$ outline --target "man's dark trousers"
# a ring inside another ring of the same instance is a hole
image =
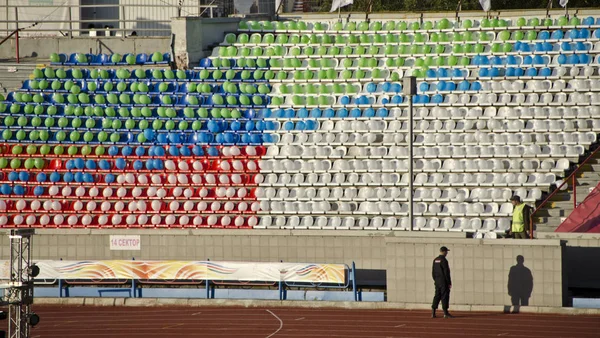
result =
[[[449,306],[450,289],[447,285],[443,284],[437,284],[436,282],[435,287],[435,293],[433,301],[432,308],[434,310],[438,308],[440,301],[442,302],[442,308],[445,314],[446,313],[447,313]]]

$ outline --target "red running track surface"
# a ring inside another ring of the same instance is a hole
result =
[[[259,337],[263,338],[280,337],[296,338],[317,337],[333,338],[338,337],[382,338],[393,337],[507,337],[537,338],[572,337],[580,338],[600,337],[600,316],[583,315],[519,314],[485,313],[481,312],[455,313],[455,319],[431,318],[429,311],[392,310],[353,310],[321,308],[256,308],[212,307],[110,307],[46,306],[36,305],[33,310],[40,315],[41,323],[32,330],[31,338],[110,337],[114,338],[137,337],[149,338],[186,337]]]

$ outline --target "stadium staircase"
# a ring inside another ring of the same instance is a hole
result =
[[[21,87],[24,81],[29,77],[32,72],[38,65],[37,63],[30,63],[32,62],[22,63],[18,64],[13,62],[0,62],[0,93],[6,96],[7,93],[15,90]]]
[[[566,186],[549,198],[548,202],[534,215],[534,222],[536,225],[536,230],[540,232],[553,232],[565,219],[573,211],[575,202],[579,205],[598,184],[600,181],[600,150],[590,157],[586,164],[580,165],[585,159],[585,155],[577,165],[577,173],[574,174],[576,182],[576,200],[574,201],[573,186],[573,180],[569,179]],[[590,148],[594,149],[600,146],[597,142]],[[538,200],[536,204],[539,206],[542,201]]]

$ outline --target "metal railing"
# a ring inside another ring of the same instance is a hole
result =
[[[577,208],[577,188],[576,175],[580,172],[582,167],[588,163],[600,150],[600,146],[595,149],[575,168],[571,174],[564,179],[561,185],[560,185],[553,191],[531,212],[530,217],[530,238],[533,239],[533,221],[535,213],[544,207],[550,200],[554,196],[559,192],[571,181],[573,188],[572,195],[573,193],[573,209]]]
[[[189,0],[185,1],[171,0],[147,0],[137,3],[133,0],[118,4],[84,5],[67,0],[60,4],[48,4],[42,3],[38,5],[20,4],[21,1],[0,0],[0,35],[8,34],[24,26],[34,25],[20,32],[21,37],[46,35],[71,37],[84,36],[106,36],[123,37],[134,34],[140,36],[170,36],[171,17],[198,16],[214,17],[221,14],[219,6],[214,0],[208,4],[203,4],[204,0]]]

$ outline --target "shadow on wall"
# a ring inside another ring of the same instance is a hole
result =
[[[529,299],[531,296],[533,288],[533,277],[530,269],[524,265],[524,257],[521,255],[516,256],[517,264],[510,268],[508,278],[508,294],[511,298],[511,303],[513,308],[512,313],[519,313],[521,306],[529,306]],[[511,306],[506,306],[504,312],[509,313]]]
[[[171,26],[157,22],[147,21],[151,19],[141,17],[137,17],[136,20],[135,26],[130,29],[129,35],[131,31],[135,31],[137,34],[137,36],[170,36],[171,32]],[[146,30],[150,28],[152,30]],[[139,21],[144,20],[146,21]]]

